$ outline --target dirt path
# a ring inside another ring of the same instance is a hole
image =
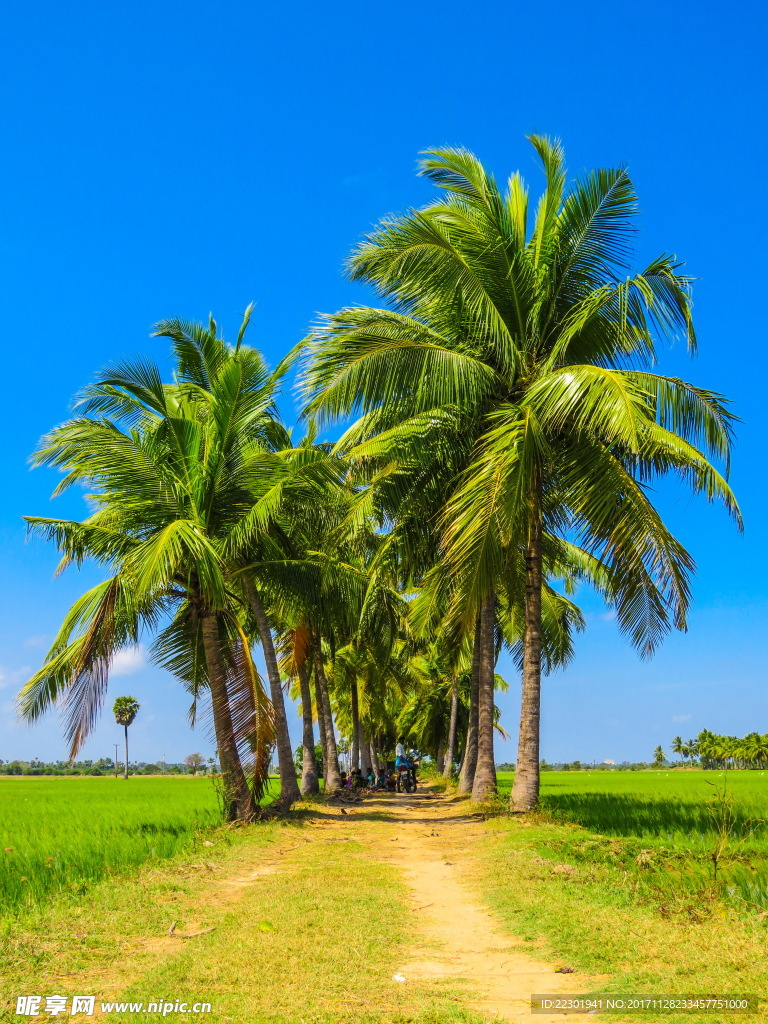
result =
[[[537,961],[520,948],[521,943],[509,937],[461,879],[462,869],[471,861],[473,841],[483,836],[479,818],[468,814],[466,801],[422,793],[411,796],[370,796],[361,805],[344,805],[345,814],[337,811],[341,827],[370,848],[370,857],[397,865],[411,890],[413,922],[402,922],[411,947],[396,972],[407,980],[432,979],[460,980],[466,987],[468,1000],[474,1009],[500,1020],[514,1022],[533,1020],[546,1024],[563,1021],[566,1015],[531,1014],[530,1001],[532,993],[570,994],[587,991],[594,979],[555,972],[555,965]],[[567,1014],[567,1019],[574,1022],[593,1019],[588,1015]]]
[[[247,951],[247,961],[263,956],[264,932],[254,930],[254,921],[275,914],[274,898],[288,900],[293,907],[301,893],[331,851],[347,850],[354,863],[365,863],[366,880],[376,879],[377,863],[389,865],[410,890],[409,910],[392,920],[370,922],[392,945],[391,970],[379,982],[378,998],[391,999],[393,1008],[403,1012],[423,1005],[426,988],[441,992],[447,1003],[476,1011],[487,1021],[523,1022],[587,1021],[589,1015],[532,1014],[529,1001],[533,993],[567,994],[587,991],[602,979],[555,972],[556,964],[540,962],[529,955],[522,941],[506,933],[468,884],[476,866],[478,846],[487,830],[465,800],[421,792],[415,795],[370,795],[357,804],[340,800],[315,804],[303,824],[277,828],[271,837],[236,847],[230,857],[222,856],[215,845],[196,862],[177,866],[173,871],[189,891],[149,887],[161,910],[149,927],[111,937],[109,956],[82,964],[69,960],[70,971],[57,971],[51,979],[56,991],[91,991],[107,1001],[118,1001],[129,988],[139,992],[145,977],[152,992],[166,988],[182,991],[191,967],[182,967],[192,943],[208,943],[196,980],[203,994],[214,991],[237,946]],[[351,975],[330,976],[319,946],[318,957],[325,966],[307,965],[307,975],[318,990],[328,992],[318,1003],[324,1011],[370,997]],[[306,938],[280,947],[283,958],[301,952],[294,964],[298,980],[307,950]],[[323,901],[334,898],[320,886],[307,916],[322,913]],[[237,991],[249,991],[235,968]],[[225,1019],[262,1020],[268,1017],[235,1015]],[[154,868],[158,881],[163,882],[162,868]],[[345,862],[334,855],[338,872]],[[254,979],[253,992],[258,994],[261,987]]]

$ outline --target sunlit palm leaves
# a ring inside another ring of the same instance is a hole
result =
[[[531,223],[527,190],[520,176],[513,174],[504,193],[471,152],[450,149],[430,151],[421,170],[444,194],[424,209],[387,219],[355,249],[348,264],[351,276],[372,285],[390,304],[390,309],[352,308],[322,319],[309,341],[304,381],[307,415],[337,418],[363,413],[341,443],[355,460],[374,463],[387,481],[404,477],[398,514],[409,521],[407,480],[440,479],[443,502],[431,512],[437,519],[444,562],[452,578],[453,600],[470,630],[485,595],[503,581],[508,594],[523,593],[526,578],[541,580],[548,537],[578,544],[580,570],[590,558],[600,568],[590,576],[616,608],[618,625],[642,654],[651,654],[670,627],[685,628],[693,561],[664,525],[649,496],[648,483],[672,473],[708,499],[719,499],[738,522],[738,507],[725,479],[708,461],[714,457],[727,465],[733,421],[721,396],[652,371],[659,343],[678,338],[694,351],[689,281],[673,256],[661,255],[638,274],[631,265],[636,196],[625,169],[599,170],[567,187],[562,148],[546,138],[530,138],[545,171],[545,188]],[[541,610],[538,596],[528,610],[523,682],[538,709]],[[538,792],[538,729],[528,730],[519,755],[528,766],[528,789],[515,795],[518,807],[534,803]]]

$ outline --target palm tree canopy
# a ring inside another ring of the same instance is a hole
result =
[[[386,220],[356,248],[349,262],[350,276],[374,287],[390,308],[353,307],[324,318],[308,340],[304,384],[307,416],[329,419],[360,416],[335,446],[357,460],[418,481],[448,475],[452,480],[440,523],[445,560],[460,589],[466,622],[472,622],[483,595],[525,545],[531,525],[530,496],[542,517],[545,542],[571,541],[599,566],[603,591],[616,610],[618,625],[642,654],[651,654],[669,627],[685,628],[694,561],[664,526],[648,495],[650,484],[672,473],[710,499],[719,499],[740,524],[738,506],[726,480],[734,419],[721,395],[653,372],[659,342],[681,338],[693,353],[696,341],[691,317],[690,282],[673,256],[661,255],[638,273],[631,266],[635,191],[626,169],[599,169],[568,188],[562,146],[543,137],[530,137],[545,171],[546,187],[531,217],[527,189],[519,174],[512,175],[504,192],[472,153],[454,148],[427,152],[420,171],[444,193],[428,207]]]
[[[86,486],[94,512],[81,522],[28,517],[29,529],[55,541],[63,555],[61,569],[89,558],[108,568],[111,576],[77,601],[65,619],[41,670],[26,683],[19,698],[22,716],[33,721],[55,702],[63,702],[67,736],[74,756],[96,720],[105,695],[111,659],[120,648],[137,642],[145,629],[154,633],[151,656],[183,681],[193,696],[192,715],[196,714],[198,697],[210,695],[207,662],[202,651],[201,614],[214,614],[227,674],[233,726],[242,749],[249,755],[271,741],[271,709],[250,652],[250,645],[225,548],[232,532],[249,513],[271,457],[291,441],[276,416],[275,397],[282,370],[270,371],[259,352],[242,344],[242,327],[236,347],[227,346],[219,336],[215,320],[201,326],[176,320],[161,323],[157,333],[172,340],[176,363],[175,381],[165,384],[156,364],[140,359],[110,367],[80,396],[77,416],[50,432],[41,442],[34,461],[65,472],[56,494],[76,483]]]
[[[139,702],[134,698],[130,696],[117,697],[113,705],[113,713],[117,723],[126,727],[132,724],[140,708]]]

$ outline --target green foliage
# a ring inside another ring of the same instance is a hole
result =
[[[765,770],[768,766],[768,736],[753,732],[742,738],[718,735],[704,729],[695,740],[690,740],[680,752],[689,757],[700,756],[705,768],[724,768],[733,767]]]
[[[322,749],[321,744],[316,744],[314,752],[316,773],[319,780],[323,777],[323,772]],[[303,745],[299,745],[294,752],[294,764],[297,775],[301,775],[303,768]]]
[[[654,372],[659,344],[682,338],[692,353],[697,345],[691,315],[691,282],[674,258],[664,254],[639,271],[631,265],[636,196],[626,169],[600,169],[568,185],[563,151],[558,141],[530,136],[545,174],[545,188],[530,218],[527,187],[516,173],[503,191],[472,152],[448,148],[426,152],[420,170],[439,192],[429,206],[383,220],[356,248],[347,264],[351,277],[372,287],[386,307],[351,307],[322,318],[307,343],[303,382],[306,417],[320,422],[357,418],[335,445],[360,481],[372,482],[391,529],[387,545],[399,554],[405,582],[417,591],[412,619],[417,633],[428,636],[440,624],[455,646],[473,633],[480,610],[491,599],[503,639],[523,669],[523,705],[529,717],[521,729],[518,809],[533,806],[538,796],[539,675],[572,659],[572,635],[584,625],[579,611],[566,596],[579,581],[596,587],[615,610],[617,625],[642,656],[651,656],[671,628],[685,630],[695,563],[669,530],[651,499],[650,485],[667,475],[724,506],[740,527],[740,512],[726,479],[734,418],[721,395]],[[486,762],[484,787],[490,785],[491,768]]]
[[[128,696],[123,696],[115,699],[113,706],[113,713],[117,723],[124,726],[130,726],[133,722],[140,708],[139,702],[132,697]]]
[[[243,343],[252,308],[248,307],[234,346],[226,345],[215,322],[162,321],[155,334],[170,341],[175,367],[169,383],[150,359],[124,360],[104,370],[81,394],[75,416],[43,437],[34,460],[63,472],[57,494],[76,484],[88,487],[93,512],[81,522],[30,517],[29,529],[57,543],[64,568],[91,558],[106,574],[72,606],[42,666],[19,695],[22,715],[30,722],[60,703],[73,758],[100,714],[115,653],[150,633],[152,659],[183,682],[191,696],[190,717],[212,716],[230,817],[235,803],[250,801],[240,762],[245,762],[254,796],[262,794],[275,737],[282,762],[291,760],[271,631],[277,631],[285,676],[327,675],[330,705],[344,744],[385,755],[399,731],[436,760],[442,759],[455,710],[454,758],[467,742],[473,647],[482,670],[482,785],[492,786],[494,715],[491,666],[504,646],[523,672],[523,705],[536,727],[522,730],[523,806],[535,805],[538,770],[539,675],[569,664],[585,620],[572,598],[579,584],[591,585],[615,609],[618,626],[642,656],[651,656],[670,629],[686,629],[694,564],[652,503],[652,485],[670,476],[742,520],[727,478],[735,419],[722,395],[654,371],[660,345],[679,339],[695,351],[690,281],[675,258],[662,254],[639,271],[631,262],[637,199],[627,170],[603,168],[569,183],[560,142],[530,136],[546,182],[534,212],[518,173],[502,188],[470,151],[449,148],[425,152],[420,171],[438,191],[428,207],[384,220],[351,253],[349,275],[374,289],[384,307],[351,307],[322,318],[303,347],[306,436],[296,444],[279,419],[275,400],[301,345],[272,371],[259,352]],[[254,664],[252,645],[263,643],[271,682],[268,695]],[[319,423],[347,420],[337,443],[317,442]],[[750,740],[749,762],[768,760],[768,748]],[[695,744],[676,738],[675,753],[693,759]],[[474,632],[481,605],[485,610],[482,653]],[[283,781],[298,796],[291,764],[281,764]],[[127,725],[135,715],[126,705],[115,715]],[[305,708],[319,722],[327,717],[326,708]]]
[[[545,138],[531,137],[548,179],[534,219],[529,224],[527,189],[517,174],[504,194],[471,152],[449,149],[426,153],[421,170],[443,194],[426,208],[386,220],[357,247],[348,264],[352,278],[366,282],[391,303],[389,310],[357,306],[325,318],[310,340],[305,378],[306,414],[332,418],[364,414],[335,446],[355,462],[406,468],[410,486],[401,486],[397,520],[422,512],[415,488],[430,487],[442,525],[442,544],[464,621],[471,625],[483,594],[509,576],[532,515],[542,516],[554,569],[559,538],[575,538],[583,546],[578,572],[599,585],[616,608],[618,624],[642,653],[651,654],[669,627],[684,628],[693,565],[689,556],[668,532],[648,497],[646,484],[660,476],[673,473],[710,498],[720,498],[738,521],[738,508],[724,478],[707,461],[703,451],[727,462],[733,418],[721,397],[676,379],[651,373],[659,341],[681,336],[692,350],[696,344],[690,312],[690,283],[672,257],[661,256],[638,274],[629,265],[636,197],[626,170],[598,170],[566,188],[562,147]]]

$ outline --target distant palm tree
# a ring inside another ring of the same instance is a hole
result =
[[[660,767],[663,763],[665,758],[665,754],[660,744],[654,749],[654,764]]]
[[[676,754],[684,758],[687,757],[687,749],[681,737],[679,735],[673,739],[672,746],[672,751]]]
[[[124,726],[125,740],[125,754],[124,779],[128,779],[128,728],[133,722],[140,708],[139,702],[131,696],[117,697],[113,705],[113,711],[117,724]]]

